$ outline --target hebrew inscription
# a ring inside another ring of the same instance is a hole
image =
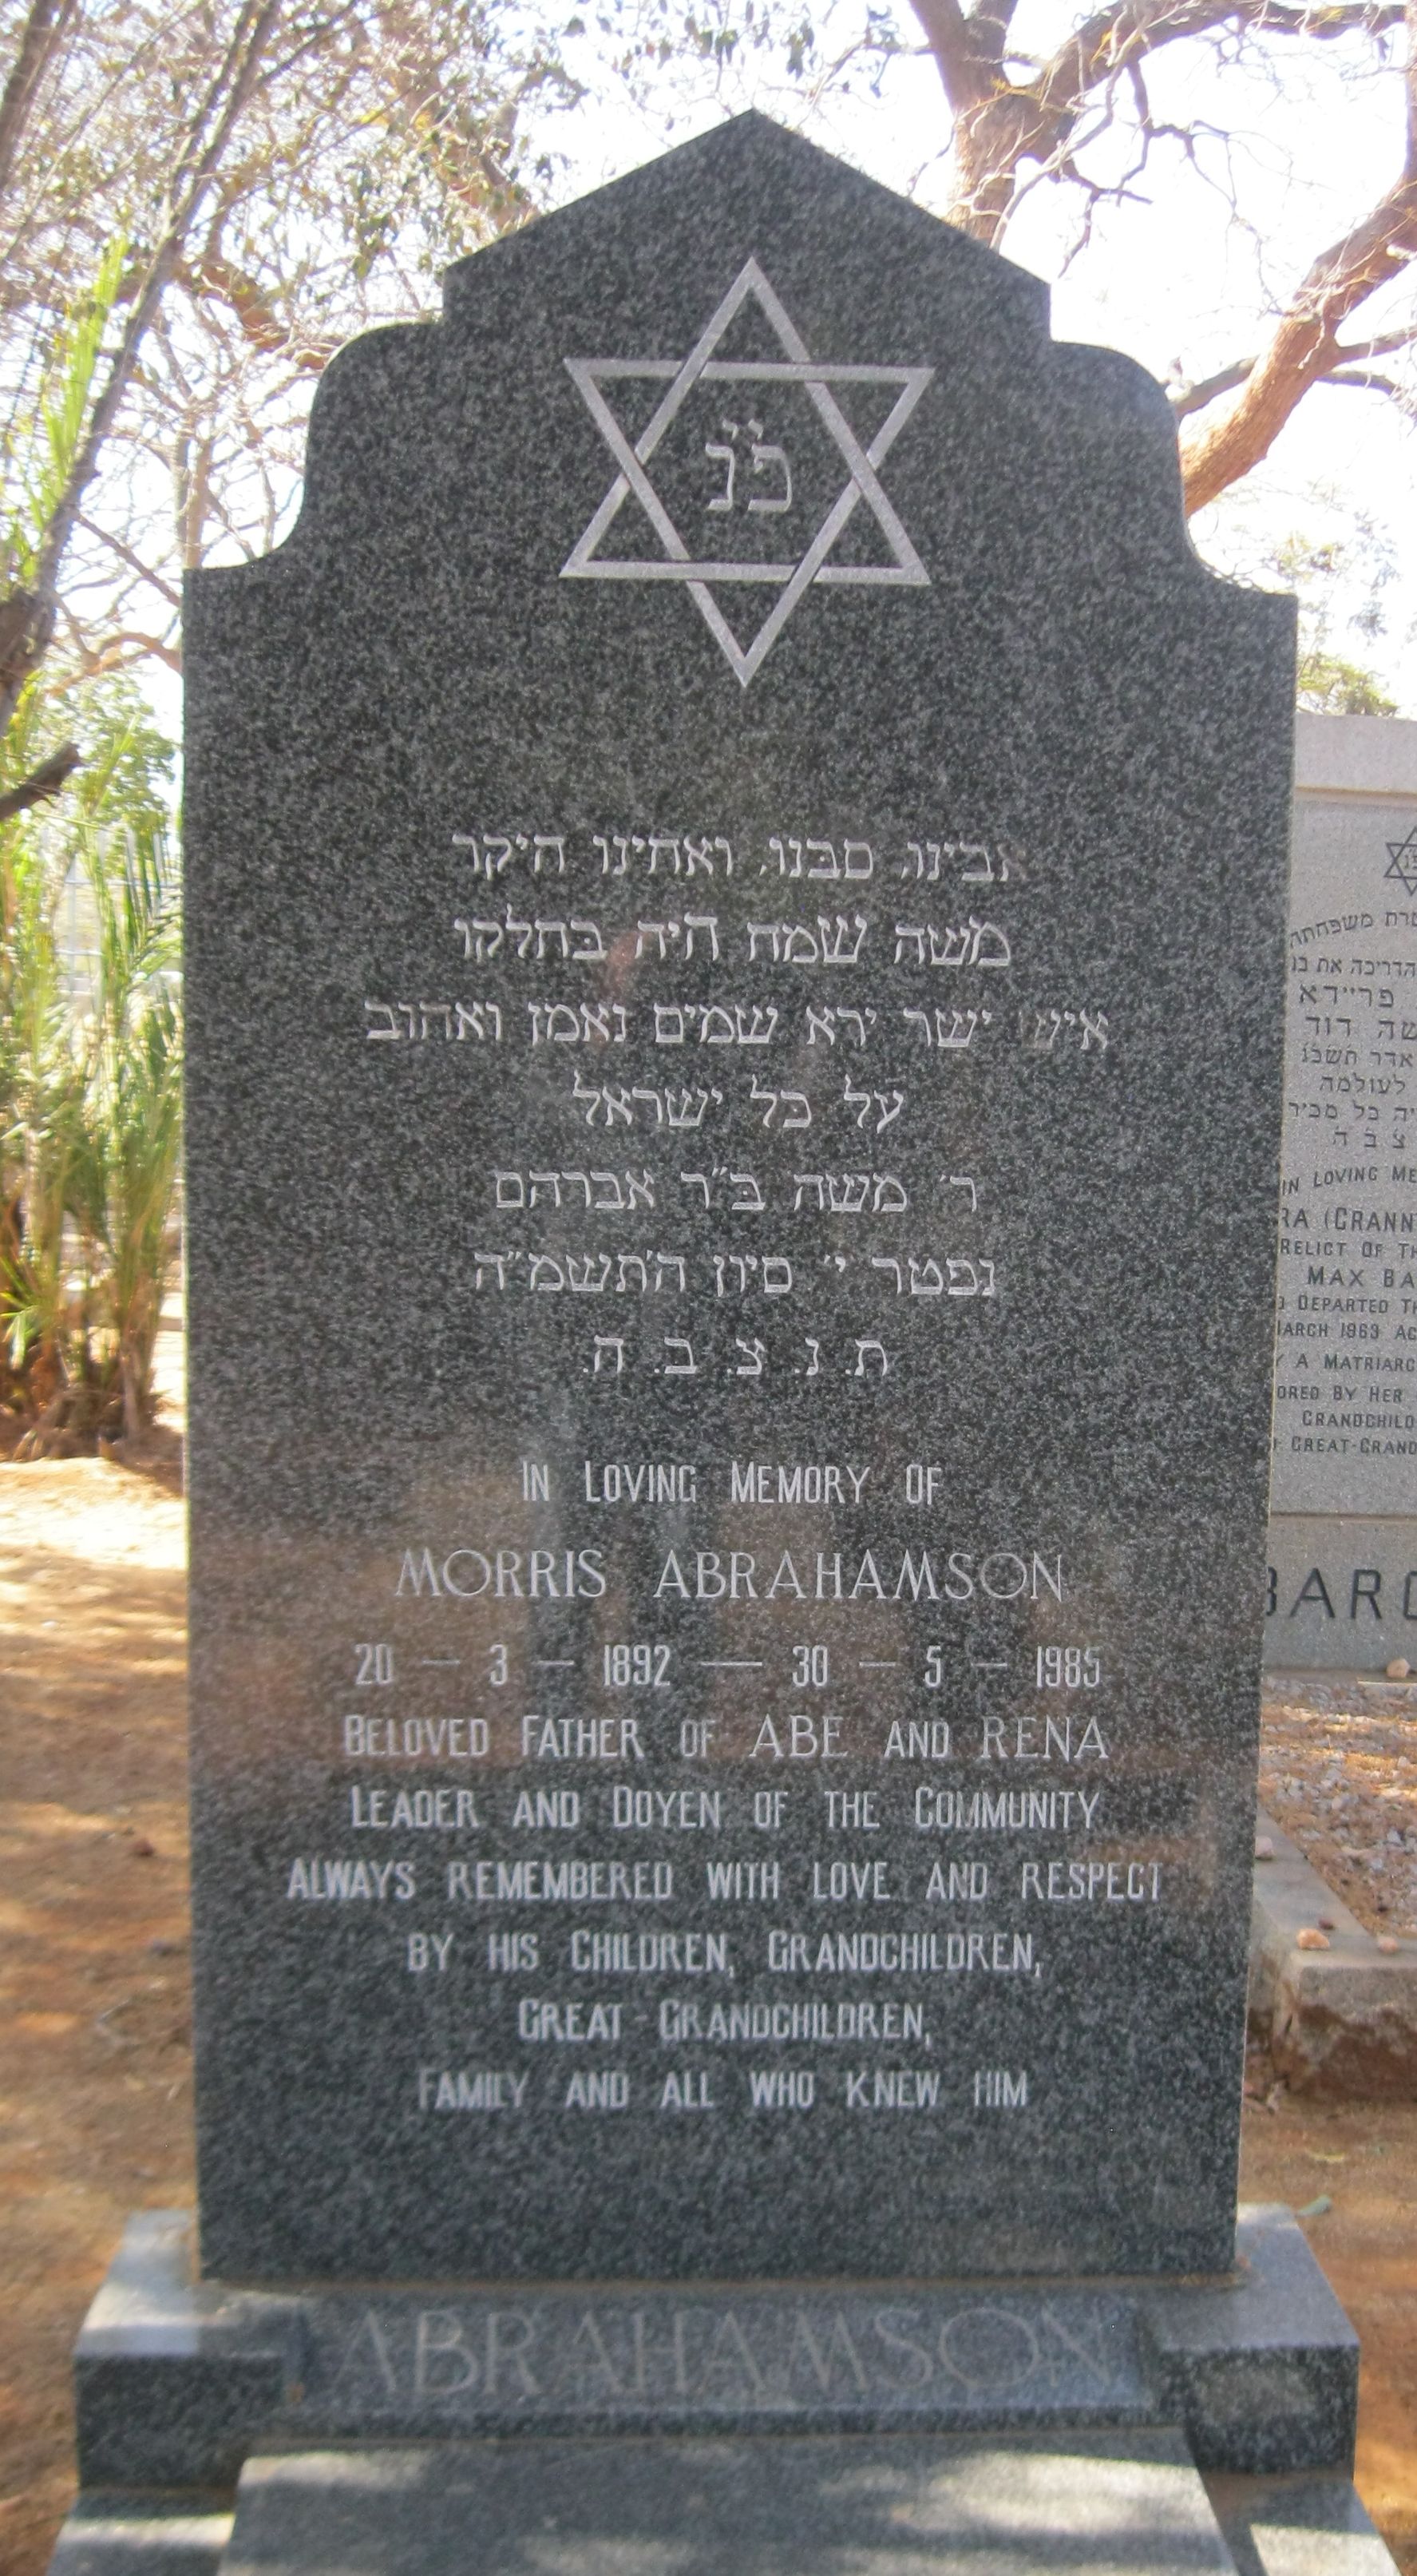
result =
[[[302,519],[268,560],[194,575],[188,638],[194,1837],[203,2262],[223,2276],[406,2282],[409,2331],[358,2355],[359,2379],[558,2387],[578,2365],[693,2398],[954,2384],[963,2372],[1069,2370],[1063,2324],[1020,2359],[1006,2309],[973,2292],[924,2339],[911,2282],[1228,2271],[1233,2249],[1272,1339],[1280,921],[1292,685],[1284,605],[1215,583],[1186,542],[1165,396],[1118,357],[1051,345],[1036,281],[752,117],[453,268],[444,323],[372,334],[321,379]],[[745,2284],[871,2282],[869,2330],[820,2286],[788,2351],[764,2333]],[[1327,934],[1304,961],[1318,1019],[1377,1019]],[[522,2288],[580,2282],[567,2354]],[[686,2284],[653,2353],[632,2284]]]
[[[1293,913],[1288,942],[1287,1076],[1272,1507],[1277,1513],[1410,1515],[1417,1486],[1417,897],[1408,883],[1417,828],[1407,805],[1306,796],[1297,807]],[[1351,1582],[1336,1601],[1321,1567],[1305,1567],[1296,1586],[1289,1564],[1275,1573],[1268,1629],[1272,1654],[1283,1631],[1305,1635],[1317,1625],[1357,1631],[1352,1660],[1361,1660],[1374,1634],[1408,1624],[1369,1582],[1351,1616]],[[1395,1632],[1391,1652],[1407,1651]]]
[[[403,2104],[418,2122],[533,2127],[548,2116],[717,2128],[818,2119],[1003,2122],[1027,2116],[1059,1922],[1082,1908],[1121,1945],[1174,1904],[1186,1870],[1125,1783],[1127,1727],[1109,1654],[1091,1633],[1087,1571],[1043,1520],[961,1531],[940,1522],[948,1469],[910,1445],[908,1406],[941,1366],[987,1374],[1023,1253],[976,1111],[954,1093],[986,1060],[1003,1083],[1091,1087],[1108,1080],[1123,1019],[1105,982],[1061,988],[1031,914],[1048,858],[930,819],[916,833],[642,829],[464,828],[449,835],[467,907],[418,924],[425,984],[470,993],[445,1005],[362,1002],[367,1045],[451,1050],[470,1081],[501,1084],[517,1158],[465,1166],[462,1284],[504,1313],[529,1403],[514,1512],[427,1534],[385,1561],[379,1637],[350,1640],[327,1739],[348,1783],[328,1812],[330,1849],[292,1851],[279,1865],[286,1906],[388,1920],[412,1993],[503,1994],[472,2048],[401,2050]],[[892,1430],[852,1455],[775,1428],[774,1406],[809,1381],[889,1390]],[[725,1446],[684,1413],[680,1455],[636,1451],[636,1398],[686,1384],[755,1391],[751,1436]],[[622,1405],[624,1436],[587,1454],[542,1436],[533,1391],[566,1370]],[[956,2052],[955,1992],[995,1981],[1038,1998],[1012,2014],[1009,2063]],[[531,1067],[564,1046],[576,1060],[538,1085],[534,1115],[512,1116]],[[650,880],[708,894],[646,913]],[[643,1577],[631,1595],[614,1561],[628,1530]],[[995,1702],[963,1711],[958,1684],[989,1675]],[[533,899],[478,902],[479,889],[521,880]],[[929,887],[929,906],[903,916],[899,887]],[[792,909],[765,914],[761,888],[792,889]],[[848,888],[848,909],[815,909],[828,884]],[[937,1005],[937,980],[977,998]],[[738,451],[723,449],[728,507]]]

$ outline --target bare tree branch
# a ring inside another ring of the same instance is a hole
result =
[[[948,101],[957,116],[967,108],[981,106],[992,91],[989,69],[1000,59],[989,42],[981,40],[981,29],[966,19],[956,0],[912,0],[913,9],[937,68]]]
[[[133,378],[143,339],[157,312],[192,223],[213,183],[228,143],[248,99],[264,52],[278,24],[282,0],[246,0],[233,34],[188,131],[187,142],[168,191],[168,220],[151,258],[60,497],[39,545],[20,652],[11,656],[0,683],[0,731],[7,729],[23,686],[41,661],[53,634],[58,577],[86,490],[97,470],[101,452]]]
[[[1402,400],[1402,390],[1393,379],[1372,370],[1358,371],[1331,371],[1324,382],[1337,386],[1348,386],[1367,391],[1378,391],[1397,400]]]
[[[382,40],[380,62],[389,92],[436,167],[447,189],[485,231],[490,212],[498,229],[535,212],[535,205],[510,169],[510,153],[517,99],[509,99],[499,119],[473,121],[460,114],[428,42],[428,11],[408,0],[379,0],[377,23]]]
[[[180,611],[181,597],[178,590],[142,559],[112,531],[104,529],[81,514],[74,524],[97,542],[116,555],[141,581],[157,590],[173,609]]]
[[[1350,32],[1378,33],[1403,24],[1404,0],[1337,0],[1335,7],[1293,8],[1278,0],[1128,0],[1087,17],[1029,80],[1011,83],[1002,71],[1006,19],[978,10],[964,17],[956,0],[911,0],[953,114],[957,189],[950,220],[996,247],[1016,203],[1022,163],[1031,160],[1078,178],[1066,158],[1085,110],[1096,92],[1161,48],[1223,27],[1331,40]]]
[[[1328,384],[1343,383],[1365,386],[1402,398],[1402,389],[1393,380],[1364,369],[1366,362],[1380,356],[1396,353],[1417,343],[1417,321],[1407,327],[1382,334],[1364,343],[1334,343],[1320,380]],[[1246,382],[1259,362],[1253,355],[1237,361],[1194,384],[1178,387],[1169,397],[1174,416],[1179,420],[1197,413],[1225,393],[1233,391]]]
[[[41,83],[74,12],[77,0],[34,0],[21,35],[17,55],[0,98],[0,196],[7,190]]]
[[[103,646],[89,657],[89,676],[100,676],[110,669],[124,667],[132,662],[150,658],[159,660],[176,675],[182,675],[181,649],[162,638],[137,630],[119,629],[106,637]]]
[[[322,374],[339,345],[337,338],[302,347],[292,341],[289,325],[281,320],[267,294],[256,280],[209,248],[193,262],[182,264],[175,273],[178,281],[194,294],[210,293],[225,303],[252,346],[264,353],[285,356],[300,373]]]
[[[263,42],[261,0],[9,0],[0,85],[29,115],[0,212],[0,441],[15,458],[15,504],[39,492],[30,458],[50,457],[49,497],[60,483],[44,426],[70,315],[80,313],[115,234],[131,244],[80,422],[65,414],[65,452],[75,464],[46,544],[29,499],[9,581],[0,568],[0,719],[52,648],[54,693],[148,652],[175,667],[175,638],[166,628],[180,566],[259,555],[275,542],[298,493],[311,388],[334,350],[366,326],[427,315],[437,268],[539,210],[551,164],[545,148],[523,169],[531,113],[575,95],[561,61],[561,13],[536,0],[510,12],[496,0],[279,0]]]
[[[1178,420],[1187,417],[1204,408],[1224,393],[1232,391],[1245,382],[1256,364],[1255,357],[1248,357],[1237,361],[1192,385],[1181,387],[1169,396],[1173,413]]]
[[[1395,353],[1417,342],[1417,320],[1404,328],[1378,335],[1364,343],[1345,344],[1337,351],[1340,361],[1361,360]]]
[[[1310,387],[1330,376],[1346,357],[1337,335],[1350,314],[1378,289],[1391,283],[1417,256],[1417,0],[1408,0],[1407,129],[1402,173],[1367,217],[1319,256],[1278,321],[1268,346],[1247,374],[1235,403],[1222,419],[1185,442],[1182,461],[1187,512],[1201,508],[1260,462]]]
[[[1099,204],[1126,202],[1155,142],[1168,138],[1198,167],[1198,128],[1156,123],[1141,66],[1160,49],[1200,35],[1330,41],[1360,32],[1373,40],[1406,23],[1408,132],[1402,173],[1374,207],[1315,261],[1273,328],[1267,347],[1171,394],[1178,421],[1206,412],[1225,394],[1236,398],[1219,418],[1193,431],[1184,448],[1186,507],[1199,508],[1258,464],[1311,386],[1326,380],[1400,396],[1400,389],[1367,363],[1413,342],[1417,326],[1381,333],[1372,343],[1343,345],[1339,331],[1358,306],[1417,262],[1417,0],[1339,0],[1336,6],[1290,6],[1290,0],[1122,0],[1083,19],[1051,56],[1017,79],[1006,76],[1004,49],[1011,0],[964,13],[957,0],[911,0],[953,115],[956,192],[951,219],[986,244],[997,245],[1022,198],[1040,180],[1066,179],[1086,199],[1081,238],[1085,245]],[[1141,147],[1120,177],[1096,180],[1078,159],[1115,120],[1119,81],[1128,89]]]
[[[58,795],[72,773],[80,764],[81,755],[76,744],[70,740],[34,769],[20,784],[0,795],[0,822],[6,821],[41,802],[50,801]]]

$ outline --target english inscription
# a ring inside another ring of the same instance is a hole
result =
[[[454,273],[445,324],[355,345],[322,382],[301,524],[268,562],[193,583],[190,765],[196,1874],[205,2260],[241,2275],[693,2281],[1224,2269],[1233,2232],[1267,1418],[1288,666],[1284,610],[1213,582],[1186,546],[1164,397],[1119,361],[1052,347],[1033,282],[752,119]],[[872,2394],[1063,2365],[987,2299],[928,2330],[893,2292],[861,2330],[804,2307],[783,2350],[737,2307],[637,2353],[632,2313],[586,2306],[573,2366],[620,2385],[788,2407],[798,2380]],[[500,2295],[489,2314],[430,2300],[396,2353],[371,2334],[350,2369],[552,2400],[573,2361]],[[1077,516],[1104,452],[1123,518]],[[1205,972],[1220,907],[1245,974]]]

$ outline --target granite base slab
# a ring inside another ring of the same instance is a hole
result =
[[[1298,2227],[1284,2209],[1257,2206],[1241,2211],[1236,2269],[1222,2280],[1073,2284],[915,2283],[776,2285],[312,2285],[279,2294],[196,2276],[190,2215],[147,2211],[132,2221],[77,2341],[75,2364],[80,2474],[85,2488],[229,2489],[249,2455],[265,2448],[514,2435],[1039,2431],[1180,2425],[1199,2466],[1253,2474],[1351,2469],[1356,2415],[1358,2341]]]
[[[47,2576],[215,2576],[235,2522],[231,2495],[208,2496],[117,2488],[82,2490],[60,2532]]]
[[[912,2576],[1038,2576],[1061,2569],[1104,2576],[1214,2570],[1225,2576],[1395,2576],[1394,2563],[1346,2478],[1200,2478],[1182,2436],[1164,2428],[1118,2435],[938,2437],[817,2436],[711,2441],[637,2437],[317,2450],[255,2455],[244,2467],[233,2513],[131,2495],[83,2499],[67,2527],[50,2576],[452,2576],[555,2576],[643,2576],[646,2567],[674,2569],[674,2576],[789,2576],[888,2563]]]
[[[1395,2576],[1396,2564],[1348,2479],[1331,2476],[1292,2478],[1236,2478],[1212,2475],[1206,2479],[1207,2491],[1235,2561],[1238,2576]]]
[[[1349,2484],[1356,2409],[1357,2341],[1299,2228],[1282,2208],[1241,2210],[1235,2271],[1222,2280],[1067,2284],[922,2283],[706,2286],[312,2285],[281,2293],[198,2277],[190,2213],[146,2212],[133,2220],[78,2340],[76,2386],[82,2492],[58,2545],[51,2576],[353,2576],[437,2576],[470,2563],[460,2514],[476,2511],[478,2576],[645,2576],[715,2576],[720,2563],[776,2576],[852,2563],[884,2542],[923,2576],[1033,2576],[1049,2569],[1216,2569],[1246,2576],[1392,2576],[1392,2563]]]
[[[1034,2576],[1064,2568],[1110,2576],[1235,2575],[1235,2565],[1182,2438],[1172,2430],[1118,2436],[1082,2435],[1066,2450],[1042,2437],[809,2436],[786,2442],[633,2439],[441,2444],[432,2449],[330,2451],[256,2457],[244,2469],[221,2576],[466,2576],[546,2576],[550,2569],[624,2576],[672,2566],[676,2576],[819,2576],[885,2562],[921,2576]]]
[[[1238,2576],[1396,2576],[1396,2565],[1347,2477],[1319,2474],[1284,2479],[1209,2475],[1204,2483]],[[49,2576],[231,2576],[222,2563],[235,2523],[234,2500],[96,2490],[82,2496],[65,2525]],[[1089,2455],[1071,2443],[1063,2456],[1070,2463]],[[970,2561],[971,2576],[980,2576],[977,2561]]]

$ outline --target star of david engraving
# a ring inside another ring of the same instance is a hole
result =
[[[1398,882],[1410,896],[1417,895],[1417,824],[1414,824],[1403,841],[1386,843],[1389,856],[1389,863],[1384,873],[1385,879]]]
[[[620,470],[560,571],[563,578],[683,583],[743,688],[747,687],[811,586],[929,587],[929,576],[880,482],[878,470],[934,375],[934,368],[815,361],[757,260],[750,257],[684,360],[566,359],[567,368]],[[650,478],[649,464],[690,394],[702,382],[735,386],[800,385],[847,466],[847,482],[796,562],[694,558]],[[755,298],[785,354],[782,361],[724,360],[714,354],[748,298]],[[631,493],[644,511],[665,549],[661,558],[602,559],[597,551]],[[748,645],[741,644],[713,595],[714,585],[772,584],[780,594]],[[863,447],[831,389],[846,384],[896,386],[898,396],[883,424]],[[612,411],[603,387],[627,379],[662,381],[668,389],[634,445]],[[890,562],[877,565],[832,562],[832,551],[860,503],[871,511],[890,549]]]

